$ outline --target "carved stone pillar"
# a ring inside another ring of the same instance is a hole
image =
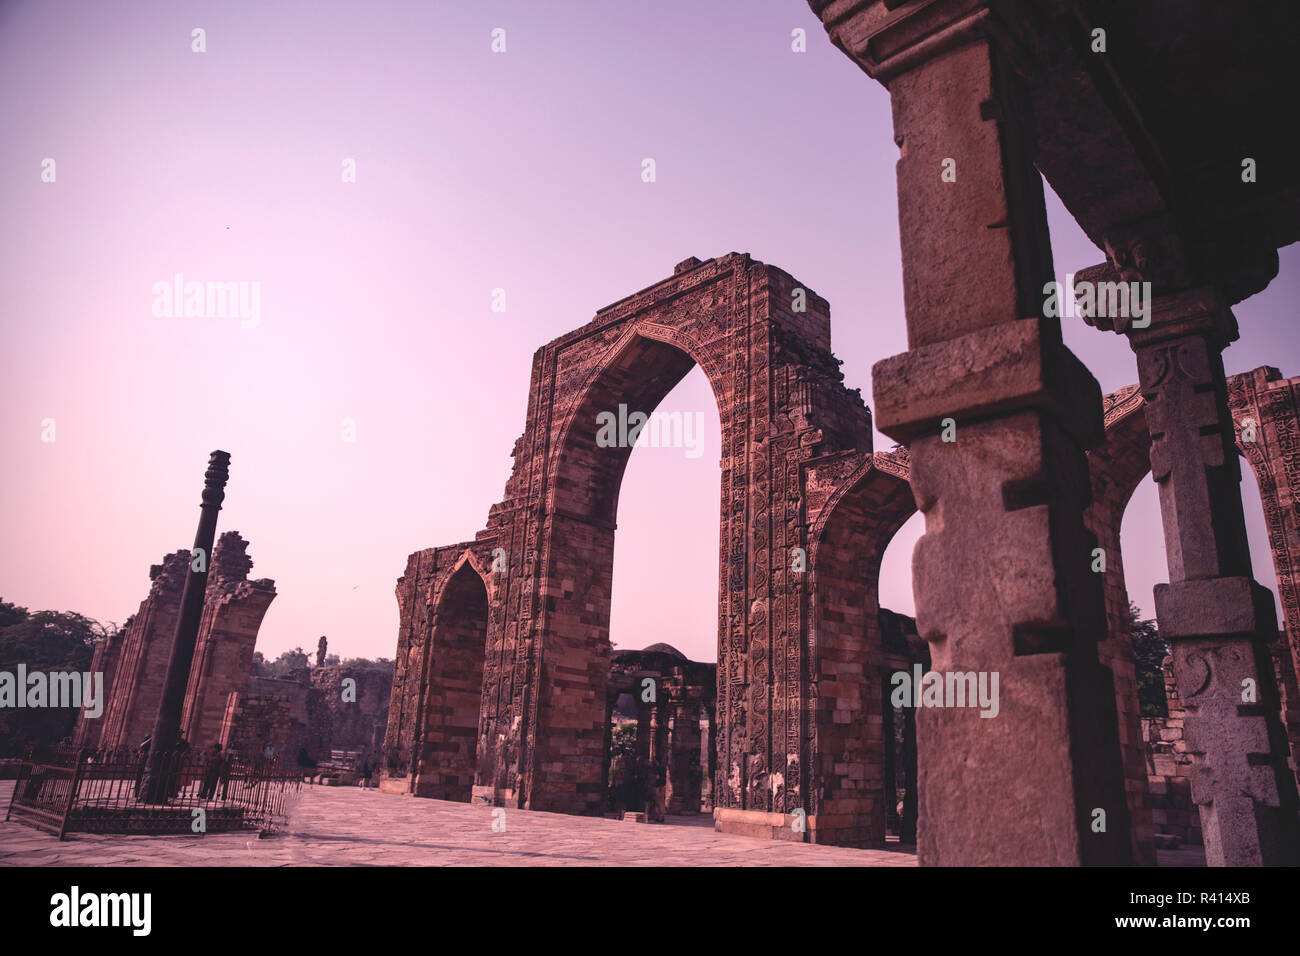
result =
[[[1061,342],[1059,322],[1045,316],[1041,290],[1053,271],[1027,91],[991,37],[989,9],[968,0],[942,0],[929,4],[872,3],[821,10],[833,40],[889,88],[894,116],[904,290],[910,352],[879,362],[874,369],[876,424],[883,433],[909,445],[912,488],[927,525],[912,559],[918,630],[931,645],[933,670],[999,677],[998,715],[983,717],[975,706],[917,709],[919,860],[924,865],[1064,865],[1129,863],[1128,827],[1111,674],[1098,664],[1096,644],[1106,635],[1100,587],[1088,564],[1095,541],[1081,521],[1090,493],[1085,450],[1102,436],[1101,395],[1096,381]]]
[[[705,715],[707,722],[707,739],[705,748],[704,773],[704,780],[702,786],[701,811],[711,811],[716,804],[715,795],[715,782],[717,763],[717,727],[716,706],[708,702],[705,706]]]
[[[1193,798],[1199,809],[1209,866],[1295,864],[1300,858],[1295,781],[1287,765],[1288,744],[1279,716],[1281,704],[1269,647],[1278,634],[1272,594],[1253,580],[1240,491],[1240,471],[1221,351],[1237,337],[1237,325],[1226,298],[1217,285],[1186,288],[1188,274],[1177,238],[1161,223],[1144,236],[1126,229],[1123,240],[1108,241],[1108,256],[1121,281],[1155,281],[1156,293],[1149,315],[1085,315],[1089,324],[1126,333],[1135,352],[1151,438],[1152,477],[1158,485],[1170,580],[1154,589],[1159,631],[1170,643],[1179,694],[1186,710],[1184,734],[1192,762],[1190,776]],[[1100,278],[1106,270],[1093,268],[1084,281]]]
[[[916,717],[914,709],[906,708],[901,710],[901,718],[903,722],[902,746],[903,758],[899,771],[904,783],[904,796],[899,831],[901,844],[912,844],[916,843],[918,815]]]
[[[667,769],[667,812],[674,814],[697,814],[700,809],[701,756],[700,707],[698,702],[689,700],[672,705],[669,710]]]
[[[896,721],[900,719],[897,709],[891,706],[890,698],[891,694],[890,671],[887,667],[881,671],[880,684],[882,699],[882,733],[884,745],[884,808],[887,830],[898,832],[900,821],[897,805],[897,792],[899,788],[899,777],[896,770],[898,747],[896,741]]]

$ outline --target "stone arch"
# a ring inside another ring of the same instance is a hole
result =
[[[603,772],[607,718],[606,685],[611,664],[609,630],[617,508],[622,479],[633,449],[632,444],[601,445],[597,440],[597,417],[607,413],[621,425],[632,414],[651,415],[662,400],[697,364],[698,346],[687,337],[648,323],[635,323],[628,328],[584,383],[560,421],[550,469],[545,544],[540,558],[543,578],[540,623],[547,637],[541,653],[539,706],[536,715],[533,761],[551,772],[536,775],[529,804],[591,813],[603,810],[605,791]],[[729,425],[723,422],[724,443]]]
[[[1133,859],[1141,865],[1155,865],[1155,830],[1149,805],[1146,748],[1143,740],[1134,655],[1127,628],[1129,599],[1124,575],[1120,537],[1123,515],[1136,489],[1150,469],[1149,460],[1151,441],[1143,411],[1145,401],[1135,384],[1103,397],[1105,439],[1088,452],[1092,500],[1083,517],[1085,526],[1094,536],[1105,558],[1102,588],[1107,624],[1107,637],[1098,644],[1098,661],[1110,670],[1114,687]]]
[[[809,789],[819,829],[832,830],[834,844],[865,846],[884,846],[887,809],[894,796],[888,790],[886,727],[893,728],[886,707],[889,666],[879,627],[879,574],[881,561],[891,539],[917,509],[911,489],[898,464],[906,457],[877,455],[863,455],[830,497],[810,532],[812,623],[811,680],[816,761],[809,767]]]
[[[613,531],[627,448],[602,448],[595,443],[596,411],[649,411],[697,363],[711,383],[721,424],[718,646],[713,795],[715,827],[724,831],[789,838],[794,818],[804,819],[819,798],[809,790],[807,768],[821,762],[807,718],[811,708],[809,574],[791,569],[790,553],[809,547],[809,529],[852,463],[871,453],[871,416],[857,390],[848,389],[830,348],[829,305],[783,270],[734,252],[712,260],[686,259],[670,277],[598,311],[591,321],[541,347],[534,355],[524,429],[512,452],[514,464],[503,495],[472,542],[413,553],[398,587],[401,626],[388,738],[389,763],[399,765],[424,708],[417,667],[434,616],[418,595],[466,548],[483,561],[494,548],[502,549],[506,567],[492,570],[473,800],[531,809],[594,814],[601,812],[604,783],[601,777]],[[803,840],[834,840],[837,831],[807,829]]]
[[[645,322],[631,326],[582,386],[580,396],[560,425],[552,467],[550,507],[559,514],[589,518],[612,525],[616,521],[618,496],[632,447],[599,448],[596,441],[598,413],[610,413],[617,421],[621,405],[629,412],[652,413],[662,400],[697,364],[701,366],[717,398],[719,394],[718,371],[707,367],[696,358],[704,352],[690,337],[651,323]]]
[[[418,768],[412,789],[417,795],[449,800],[469,801],[475,777],[479,711],[481,705],[485,646],[488,623],[488,584],[474,557],[467,551],[430,590],[431,621],[430,642],[425,659],[424,694],[421,707],[422,723]]]
[[[1258,485],[1290,651],[1280,647],[1274,659],[1285,700],[1276,703],[1287,731],[1293,759],[1300,753],[1300,694],[1295,686],[1300,650],[1300,536],[1294,488],[1300,485],[1300,458],[1290,451],[1300,439],[1300,415],[1296,409],[1300,379],[1283,379],[1277,369],[1263,367],[1227,377],[1229,406],[1234,422],[1237,452],[1250,466]],[[1150,473],[1149,451],[1151,442],[1144,413],[1145,403],[1137,386],[1129,386],[1105,398],[1106,441],[1090,452],[1094,502],[1085,518],[1108,554],[1108,572],[1104,583],[1110,648],[1118,673],[1124,673],[1123,654],[1130,658],[1127,671],[1132,672],[1131,653],[1124,630],[1128,596],[1124,581],[1119,535],[1124,511],[1135,487]],[[1247,421],[1254,423],[1255,441],[1242,440]],[[1130,706],[1136,712],[1136,686]],[[1125,695],[1120,693],[1122,715]]]
[[[1126,629],[1129,598],[1124,578],[1120,533],[1125,510],[1136,487],[1150,472],[1150,439],[1145,416],[1145,403],[1138,386],[1129,386],[1105,398],[1106,441],[1089,452],[1093,499],[1084,519],[1108,557],[1103,581],[1109,636],[1100,646],[1100,658],[1114,673],[1136,854],[1139,862],[1152,862],[1154,826],[1144,798],[1147,789],[1145,744],[1142,740],[1133,653]],[[1300,462],[1286,452],[1300,435],[1300,418],[1297,414],[1296,392],[1300,379],[1283,380],[1277,370],[1265,367],[1227,377],[1229,404],[1234,422],[1238,455],[1249,463],[1258,485],[1291,651],[1278,647],[1274,656],[1283,699],[1267,705],[1280,712],[1294,758],[1300,751],[1300,693],[1296,689],[1297,630],[1297,569],[1300,546],[1292,479],[1300,475]],[[1255,441],[1243,440],[1247,421],[1252,422]]]

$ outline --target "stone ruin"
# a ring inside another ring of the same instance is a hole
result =
[[[601,781],[609,780],[611,734],[615,723],[635,723],[637,737],[628,773],[635,775],[642,768],[662,763],[666,771],[666,812],[690,815],[711,808],[711,785],[715,754],[709,743],[713,739],[709,729],[715,724],[716,665],[691,661],[669,644],[659,643],[640,650],[620,650],[612,652],[610,673],[606,686],[606,732]]]
[[[391,680],[386,672],[354,667],[326,666],[304,670],[283,680],[252,675],[254,649],[261,622],[276,593],[272,579],[248,579],[253,563],[247,553],[248,543],[236,531],[222,533],[214,547],[197,642],[185,695],[179,732],[194,752],[207,752],[216,743],[229,752],[254,756],[264,753],[268,745],[291,768],[302,751],[313,761],[329,761],[335,748],[355,755],[355,760],[377,762],[387,721]],[[151,733],[157,713],[191,551],[176,551],[151,568],[151,591],[122,631],[95,647],[90,670],[104,672],[106,705],[99,719],[80,713],[72,741],[75,747],[90,749],[134,749]],[[355,680],[356,702],[344,702],[343,680]]]
[[[220,741],[228,696],[243,689],[251,673],[254,647],[261,622],[276,593],[272,579],[248,580],[253,561],[247,554],[248,543],[235,530],[222,533],[213,549],[202,616],[179,731],[193,750],[207,750]],[[161,564],[150,567],[151,590],[122,632],[96,645],[91,665],[92,672],[103,672],[107,699],[103,715],[93,719],[80,712],[73,739],[74,746],[90,749],[134,748],[153,731],[180,607],[181,593],[192,552],[183,549],[167,556]]]
[[[388,717],[391,676],[384,670],[333,665],[300,669],[284,677],[251,676],[242,690],[228,697],[220,741],[231,750],[262,754],[268,746],[289,765],[294,767],[301,753],[315,764],[327,764],[339,759],[355,766],[378,765]],[[355,700],[345,700],[344,680],[356,682],[347,691],[355,693]]]
[[[995,793],[1044,828],[1047,806],[1025,804],[1036,780],[1067,804],[1071,762],[1087,758],[1090,773],[1073,781],[1113,822],[1088,851],[1154,864],[1155,834],[1119,547],[1120,522],[1131,492],[1150,469],[1143,395],[1136,386],[1106,397],[1102,437],[1082,459],[1089,479],[1077,490],[1081,581],[1070,600],[1082,601],[1093,586],[1100,630],[1078,684],[1062,683],[1066,615],[1050,628],[1014,628],[1016,654],[995,660],[1006,692],[999,719],[967,726],[953,711],[893,712],[885,675],[931,660],[936,638],[887,634],[876,596],[880,561],[893,535],[917,509],[915,447],[873,452],[870,413],[856,391],[846,389],[829,348],[829,308],[823,299],[781,270],[736,253],[713,261],[686,260],[670,278],[597,313],[593,322],[543,347],[535,356],[526,432],[515,444],[513,473],[484,530],[470,541],[413,553],[397,588],[400,630],[385,754],[384,787],[441,798],[576,813],[604,810],[609,698],[622,679],[608,640],[615,503],[629,449],[595,446],[596,414],[621,403],[649,411],[698,362],[719,399],[723,435],[719,658],[711,734],[713,815],[718,830],[789,839],[796,810],[804,813],[809,841],[880,847],[889,825],[925,844],[925,821],[940,794],[969,803],[979,791],[950,789],[967,775],[927,777],[926,754],[951,748],[925,736],[925,721],[954,721],[953,740],[998,754]],[[1233,415],[1256,422],[1255,441],[1241,446],[1260,479],[1283,600],[1294,601],[1297,536],[1275,517],[1294,512],[1288,442],[1296,427],[1296,381],[1262,368],[1230,379]],[[1007,570],[984,585],[1006,601],[1030,599],[1004,589],[1020,557],[999,547],[994,565]],[[1081,734],[1079,756],[1026,746],[1056,735]],[[1073,822],[1046,851],[1082,850]],[[1263,687],[1269,718],[1282,728],[1283,703]],[[1104,575],[1087,569],[1096,544],[1109,556]],[[1005,620],[1007,605],[980,601],[988,620]],[[1001,526],[978,535],[981,548],[1007,539]],[[1048,510],[1028,484],[1024,508]],[[795,290],[804,290],[807,313],[791,311]],[[901,815],[893,794],[906,792]]]
[[[1171,581],[1154,594],[1181,710],[1185,772],[1211,866],[1300,862],[1294,699],[1277,678],[1273,597],[1253,579],[1240,493],[1240,453],[1256,473],[1269,531],[1293,674],[1300,656],[1295,488],[1300,476],[1296,383],[1270,368],[1228,377],[1221,353],[1240,334],[1230,306],[1263,289],[1278,271],[1277,248],[1300,238],[1300,183],[1281,116],[1296,81],[1300,13],[1281,4],[1255,19],[1206,0],[1126,5],[1095,0],[808,0],[834,44],[890,94],[893,110],[908,351],[874,366],[875,425],[901,445],[888,453],[872,449],[872,415],[831,354],[828,302],[790,274],[741,254],[681,262],[670,277],[597,312],[591,321],[545,345],[534,355],[525,424],[503,496],[473,539],[412,553],[397,589],[401,625],[386,748],[386,786],[456,799],[567,813],[600,813],[610,668],[609,609],[617,494],[629,451],[596,442],[596,416],[624,405],[648,413],[695,364],[707,375],[719,408],[722,434],[718,643],[713,814],[718,830],[855,846],[880,846],[894,802],[885,774],[907,772],[905,754],[886,744],[882,671],[891,664],[878,617],[877,574],[888,540],[917,508],[927,520],[912,561],[918,630],[935,673],[1000,674],[1003,695],[996,720],[967,707],[920,708],[889,740],[914,732],[917,851],[922,865],[1154,863],[1154,811],[1127,624],[1119,532],[1124,505],[1148,469],[1158,487]],[[1085,323],[1128,338],[1140,384],[1109,397],[1063,342],[1043,192],[1044,178],[1106,261],[1076,272],[1085,289],[1111,289],[1110,305],[1081,311]],[[1149,292],[1145,318],[1113,306],[1130,282]]]
[[[911,487],[928,523],[912,562],[918,625],[939,671],[1000,672],[1008,694],[1000,718],[983,727],[963,708],[918,712],[921,864],[1069,864],[1151,862],[1142,804],[1141,739],[1112,603],[1122,581],[1112,560],[1097,574],[1095,552],[1118,558],[1114,502],[1128,499],[1120,481],[1108,501],[1101,469],[1127,466],[1130,445],[1111,446],[1097,381],[1062,342],[1061,311],[1046,294],[1054,279],[1042,183],[1044,179],[1106,260],[1075,273],[1086,289],[1110,289],[1108,307],[1080,310],[1087,325],[1125,336],[1136,356],[1147,459],[1159,491],[1170,582],[1155,589],[1158,627],[1170,646],[1190,763],[1188,776],[1211,866],[1300,863],[1293,733],[1269,652],[1277,631],[1272,597],[1253,577],[1240,493],[1239,444],[1256,472],[1265,504],[1293,668],[1300,655],[1294,594],[1296,411],[1293,384],[1269,368],[1229,383],[1222,352],[1240,333],[1231,306],[1266,287],[1278,271],[1278,248],[1300,239],[1300,177],[1281,115],[1297,82],[1300,13],[1288,4],[1254,7],[1252,16],[1212,2],[1120,4],[1100,0],[808,0],[834,45],[889,92],[893,113],[908,352],[877,362],[872,380],[878,429],[908,447]],[[1113,306],[1121,287],[1148,295],[1145,315]]]

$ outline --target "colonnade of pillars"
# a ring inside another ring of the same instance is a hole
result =
[[[894,117],[903,280],[909,351],[877,363],[873,371],[876,427],[909,448],[913,491],[927,524],[913,560],[917,622],[938,670],[1001,672],[1003,703],[998,720],[983,721],[969,709],[918,713],[921,815],[918,849],[921,864],[1112,864],[1132,861],[1111,673],[1097,658],[1106,631],[1101,591],[1088,563],[1096,541],[1082,521],[1090,496],[1086,451],[1103,439],[1099,384],[1062,342],[1060,321],[1043,300],[1054,273],[1038,162],[1043,159],[1064,186],[1076,175],[1090,178],[1071,211],[1111,198],[1093,168],[1070,168],[1061,141],[1039,142],[1040,92],[1055,76],[1032,52],[1050,26],[1007,22],[996,2],[883,0],[850,5],[811,0],[837,45],[889,90]],[[1107,260],[1091,277],[1151,284],[1155,303],[1142,329],[1120,317],[1094,317],[1093,324],[1125,334],[1134,350],[1152,439],[1151,465],[1159,490],[1170,578],[1155,594],[1159,630],[1170,641],[1192,758],[1191,779],[1210,865],[1289,864],[1300,858],[1296,795],[1267,644],[1277,635],[1271,594],[1254,581],[1248,551],[1221,351],[1238,336],[1230,304],[1264,287],[1277,269],[1272,247],[1236,248],[1246,237],[1187,233],[1137,160],[1109,205],[1087,210],[1090,235],[1104,234]],[[1052,136],[1070,137],[1058,95]],[[1086,96],[1082,67],[1071,81],[1075,99]],[[944,421],[956,422],[956,441],[940,440]],[[1042,834],[1017,844],[1008,833]],[[1110,169],[1127,161],[1115,151]]]

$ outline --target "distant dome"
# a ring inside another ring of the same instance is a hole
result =
[[[681,652],[672,646],[665,643],[657,643],[642,649],[641,653],[657,653],[666,654],[682,660],[687,660],[686,656]]]

